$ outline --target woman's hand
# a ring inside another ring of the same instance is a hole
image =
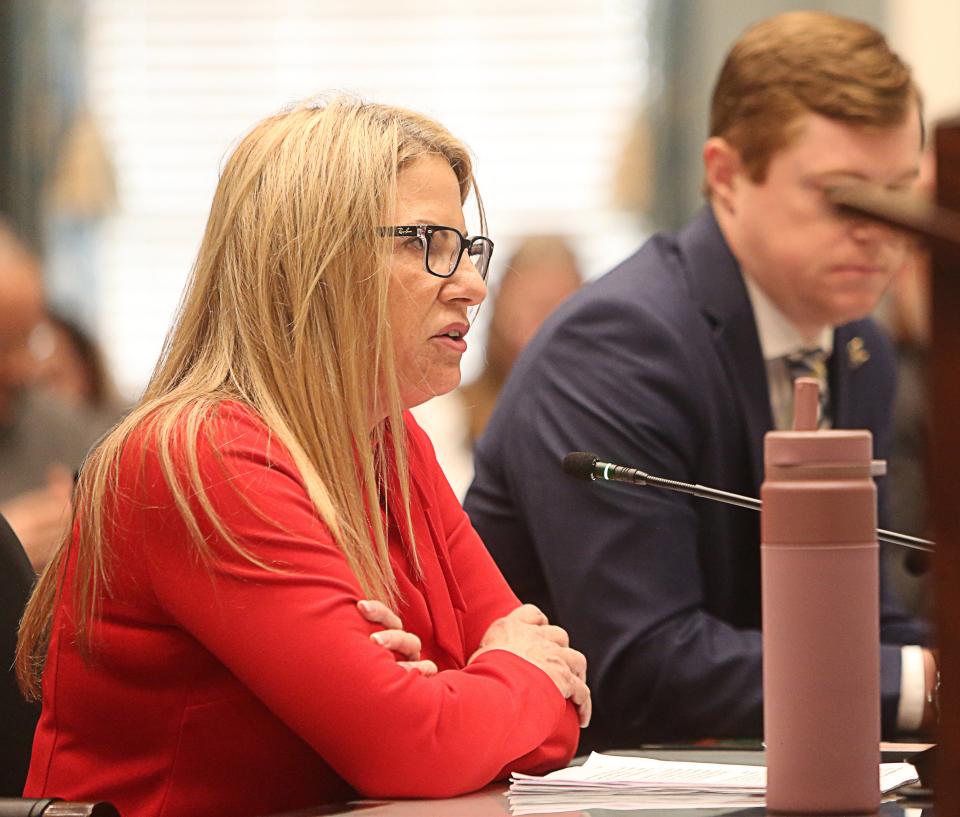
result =
[[[401,619],[383,603],[375,600],[362,600],[356,605],[362,616],[371,623],[382,625],[386,629],[373,633],[370,637],[373,641],[396,654],[400,659],[397,664],[408,670],[416,671],[425,676],[435,675],[439,670],[433,661],[420,659],[421,649],[421,641],[415,634],[403,631]]]
[[[590,691],[586,684],[586,659],[583,654],[569,647],[569,639],[565,630],[549,623],[547,618],[535,605],[525,604],[492,623],[481,640],[479,649],[471,656],[468,665],[484,652],[495,649],[507,650],[516,654],[540,668],[552,679],[565,698],[572,699],[578,710],[582,728],[590,723],[592,708]]]

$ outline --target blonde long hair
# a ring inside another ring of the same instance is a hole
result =
[[[389,467],[399,475],[401,514],[410,530],[408,467],[387,305],[389,257],[394,243],[377,235],[396,198],[398,172],[425,154],[445,157],[458,177],[462,201],[475,188],[468,149],[438,123],[410,111],[340,96],[321,102],[312,101],[262,121],[239,143],[222,172],[199,253],[177,317],[141,402],[89,456],[78,482],[73,520],[78,529],[73,605],[81,646],[89,650],[89,626],[109,585],[107,532],[117,495],[118,461],[130,434],[143,426],[157,448],[164,476],[198,551],[210,555],[188,498],[195,494],[205,515],[228,544],[265,569],[271,569],[239,544],[213,510],[202,483],[194,442],[212,413],[223,400],[237,400],[250,407],[290,452],[320,518],[325,522],[367,595],[395,603],[398,589],[388,556],[384,518],[377,512]],[[26,610],[18,642],[17,673],[24,692],[38,698],[42,666],[71,540],[69,532],[41,577]],[[172,447],[181,440],[186,444],[187,474],[178,470]],[[370,432],[374,407],[386,407],[387,417]]]

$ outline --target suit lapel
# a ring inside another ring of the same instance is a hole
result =
[[[773,428],[773,424],[766,370],[751,312],[748,320],[736,320],[726,323],[717,333],[719,350],[725,361],[727,371],[738,398],[745,423],[745,432],[749,441],[752,472],[755,485],[759,487],[763,480],[764,468],[764,438],[766,433]]]
[[[773,426],[766,371],[753,312],[739,266],[731,252],[710,210],[707,206],[680,234],[679,243],[686,260],[686,268],[691,294],[712,326],[717,350],[725,369],[725,373],[738,403],[750,449],[750,460],[755,484],[759,486],[763,477],[763,437]]]
[[[864,376],[869,369],[870,351],[866,346],[861,336],[857,334],[858,323],[838,327],[834,335],[834,350],[831,357],[829,375],[833,406],[834,426],[838,428],[868,428],[870,423],[867,417],[861,416],[858,405],[849,397],[855,390],[858,379]]]
[[[433,519],[435,512],[431,496],[424,489],[428,476],[422,453],[410,434],[408,448],[410,475],[410,509],[417,556],[422,572],[422,581],[417,583],[426,604],[433,628],[433,639],[437,647],[449,656],[454,666],[464,666],[466,661],[463,633],[459,615],[463,613],[464,603],[446,554],[446,545],[441,525]],[[413,549],[415,544],[410,542],[405,521],[401,513],[391,514],[393,523],[409,554]],[[393,496],[399,498],[400,492],[396,475],[391,468],[390,477]]]

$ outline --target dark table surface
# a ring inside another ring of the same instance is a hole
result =
[[[273,817],[325,817],[329,815],[353,815],[357,817],[511,817],[510,803],[505,795],[507,783],[497,783],[477,792],[451,799],[433,800],[360,800],[285,813]],[[764,807],[742,808],[673,808],[669,809],[609,808],[574,809],[540,812],[545,815],[564,815],[568,817],[765,817],[768,813]],[[710,748],[648,748],[614,753],[675,760],[757,765],[764,762],[763,750],[726,746]],[[876,817],[936,817],[929,791],[914,787],[907,796],[883,802]],[[907,759],[914,753],[910,750],[891,750],[887,746],[882,758],[886,762]]]

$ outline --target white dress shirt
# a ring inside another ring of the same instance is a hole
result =
[[[793,413],[793,384],[784,358],[789,355],[813,348],[821,348],[829,359],[833,346],[833,327],[825,327],[813,338],[805,337],[794,327],[757,284],[749,276],[743,275],[752,306],[766,368],[771,404],[775,427],[779,430],[791,429]]]

